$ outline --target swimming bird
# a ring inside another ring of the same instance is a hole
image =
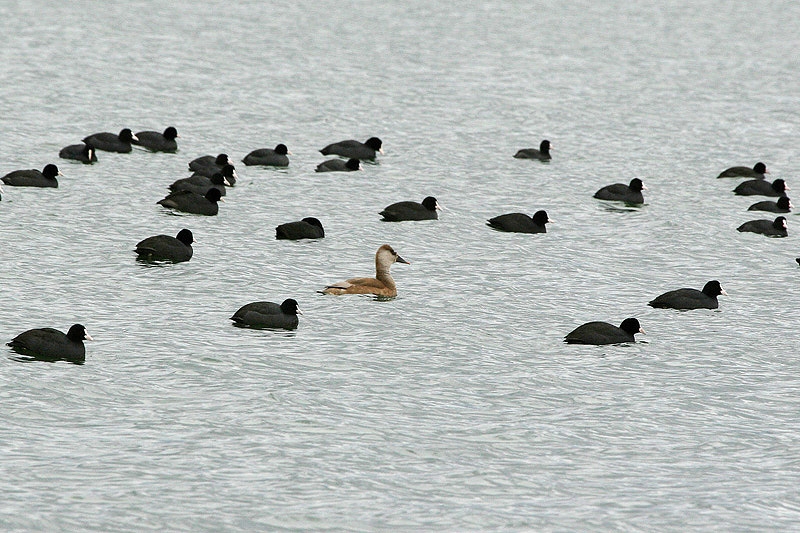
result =
[[[195,242],[191,231],[187,229],[183,229],[178,232],[176,237],[165,235],[158,235],[149,237],[139,242],[134,250],[138,255],[137,259],[145,261],[166,261],[176,263],[190,260],[193,254],[193,249],[191,245]]]
[[[122,153],[128,153],[132,151],[131,141],[138,140],[129,128],[124,128],[117,135],[109,132],[102,132],[93,134],[82,139],[84,143],[93,145],[95,149],[103,151]]]
[[[258,328],[277,328],[291,330],[296,329],[299,323],[298,314],[302,314],[299,309],[297,301],[293,299],[286,299],[279,305],[275,303],[266,301],[253,302],[243,306],[235,312],[231,319],[236,326]]]
[[[66,159],[79,161],[85,164],[91,164],[98,161],[94,147],[90,144],[83,143],[79,144],[75,144],[66,146],[59,151],[59,157]]]
[[[753,211],[758,210],[779,213],[789,213],[793,207],[789,198],[785,196],[781,196],[777,201],[766,200],[754,203],[747,210]]]
[[[0,178],[2,182],[10,186],[48,187],[58,188],[58,182],[56,176],[63,176],[55,164],[48,164],[40,171],[36,169],[20,170],[13,171]]]
[[[718,178],[740,177],[760,179],[765,179],[764,174],[768,173],[766,166],[763,162],[758,162],[751,168],[744,166],[739,166],[731,167],[721,172],[717,177]]]
[[[777,179],[770,183],[766,180],[754,179],[740,183],[733,191],[736,195],[759,195],[771,197],[776,197],[785,196],[786,192],[789,188],[783,179]]]
[[[510,213],[493,217],[487,221],[487,225],[498,231],[528,233],[546,233],[546,224],[551,222],[545,210],[538,210],[532,217],[522,213]]]
[[[312,239],[324,238],[324,230],[322,224],[317,218],[311,217],[306,217],[299,221],[291,222],[282,224],[276,227],[276,239],[282,240],[284,239],[289,240]]]
[[[319,151],[324,155],[338,155],[345,158],[364,160],[374,160],[377,152],[383,154],[381,138],[372,137],[363,143],[355,140],[346,140],[330,144]]]
[[[204,196],[193,192],[184,190],[173,192],[163,199],[157,202],[157,204],[183,212],[193,214],[197,214],[209,216],[217,215],[219,209],[218,202],[222,200],[220,191],[215,188],[210,188]]]
[[[40,328],[28,330],[18,335],[6,344],[18,353],[46,360],[65,360],[82,363],[85,359],[85,347],[82,340],[93,340],[82,324],[73,324],[66,334],[53,328]]]
[[[362,170],[361,164],[359,159],[350,159],[345,162],[345,161],[338,159],[331,159],[323,162],[318,165],[315,170],[317,172],[344,171],[355,171]]]
[[[742,232],[752,232],[772,237],[787,237],[788,235],[787,222],[785,217],[779,216],[773,221],[763,219],[753,220],[746,222],[737,228],[737,231]]]
[[[639,178],[633,178],[628,186],[622,183],[613,184],[606,186],[598,190],[592,197],[603,200],[620,201],[631,204],[643,204],[644,202],[642,191],[647,189]]]
[[[542,140],[538,150],[534,148],[520,149],[514,156],[514,158],[531,159],[536,159],[542,161],[547,161],[551,160],[550,150],[551,148],[551,144],[549,140]]]
[[[647,304],[652,307],[657,308],[669,308],[685,310],[696,309],[717,309],[719,305],[717,296],[727,294],[718,280],[713,280],[706,283],[702,290],[690,288],[683,288],[666,292],[658,296]]]
[[[156,131],[142,131],[135,134],[132,144],[141,146],[153,152],[162,152],[173,153],[178,150],[177,142],[175,139],[179,137],[176,127],[170,126],[165,129],[163,133]]]
[[[434,220],[439,218],[437,211],[440,207],[435,197],[429,196],[423,199],[421,203],[412,201],[403,201],[392,204],[386,207],[379,214],[383,216],[382,220],[395,222],[400,221]]]
[[[372,294],[384,297],[397,297],[397,290],[395,282],[390,273],[390,268],[395,262],[409,264],[406,260],[399,256],[389,244],[384,244],[377,251],[375,255],[376,278],[353,278],[330,285],[320,292],[324,294],[340,295],[345,294]]]
[[[233,186],[236,184],[238,177],[234,165],[226,164],[216,171],[213,166],[194,172],[191,177],[202,176],[211,178],[218,173],[222,174],[228,186]]]
[[[243,158],[244,164],[248,166],[258,165],[269,166],[285,167],[289,166],[289,160],[288,155],[292,155],[285,144],[279,144],[273,149],[269,148],[257,149],[252,151]]]
[[[565,336],[565,342],[573,344],[584,344],[599,345],[635,342],[634,335],[637,333],[645,333],[637,319],[633,318],[627,318],[617,327],[606,322],[595,321],[586,323],[578,327]]]
[[[169,186],[169,190],[173,191],[186,190],[194,192],[198,194],[205,195],[210,188],[217,188],[220,192],[221,196],[227,195],[226,188],[230,184],[222,173],[218,172],[211,176],[210,178],[206,176],[197,174],[177,180]]]
[[[220,172],[223,166],[228,165],[233,166],[233,162],[229,156],[223,152],[216,156],[207,155],[196,158],[188,163],[189,169],[193,171],[210,177],[212,175],[216,172]]]

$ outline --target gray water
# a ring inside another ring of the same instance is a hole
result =
[[[800,528],[797,320],[797,217],[791,214],[785,240],[735,232],[745,220],[774,216],[745,210],[756,199],[733,196],[736,180],[714,179],[725,167],[765,161],[772,174],[798,188],[800,3],[794,2],[576,2],[322,3],[303,0],[279,5],[256,2],[11,3],[0,6],[0,174],[55,162],[65,174],[58,189],[5,188],[0,206],[0,336],[4,342],[28,328],[84,323],[92,336],[85,364],[20,362],[7,347],[0,379],[3,421],[0,431],[0,528],[9,531],[177,531],[794,530]],[[225,152],[238,161],[249,151],[283,142],[293,153],[288,170],[236,166],[241,178],[215,217],[174,216],[156,204],[195,156]],[[58,149],[96,131],[161,130],[171,124],[180,132],[178,154],[101,154],[93,167],[57,159]],[[315,294],[329,282],[373,273],[373,252],[387,242],[412,264],[392,267],[400,295],[392,301]],[[319,148],[335,140],[381,136],[386,154],[359,173],[314,174]],[[305,314],[294,332],[239,330],[227,318],[243,303],[296,298]],[[198,242],[191,262],[151,268],[134,261],[133,245],[149,235],[174,233],[190,227]],[[647,332],[635,345],[595,347],[565,345],[563,335],[590,319],[617,323],[635,315]],[[656,311],[645,304],[656,295],[676,287],[699,287],[718,278],[728,292],[717,311]],[[378,211],[395,200],[418,200],[433,194],[446,208],[438,221],[392,224],[379,221]],[[546,209],[554,221],[545,235],[502,234],[485,227],[485,220],[502,213]],[[646,206],[625,210],[592,199],[597,188],[634,177],[645,181]],[[313,215],[325,224],[327,238],[317,242],[275,241],[275,225]],[[517,149],[536,146],[543,137],[555,145],[551,163],[512,159]]]

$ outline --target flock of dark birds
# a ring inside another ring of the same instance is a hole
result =
[[[206,155],[188,163],[193,175],[176,181],[169,186],[170,193],[157,203],[169,209],[186,213],[210,216],[216,215],[227,187],[235,186],[237,176],[233,162],[225,153],[216,156]],[[168,127],[163,132],[145,131],[134,133],[125,127],[119,134],[103,132],[85,137],[81,143],[64,147],[59,153],[59,157],[87,164],[98,162],[97,151],[130,153],[135,145],[152,152],[176,152],[178,133],[175,127]],[[92,340],[84,326],[76,323],[65,334],[53,328],[32,329],[19,334],[7,344],[17,352],[36,359],[82,362],[85,358],[84,340]],[[765,178],[766,166],[761,161],[752,168],[740,166],[727,168],[717,178],[749,178],[734,189],[734,194],[748,196],[756,195],[778,198],[754,203],[747,209],[777,213],[789,213],[793,207],[785,192],[789,189],[781,178],[769,183]],[[327,286],[319,292],[323,294],[368,294],[385,298],[397,296],[397,288],[389,269],[393,263],[408,263],[391,246],[384,244],[375,253],[375,277],[352,278]],[[246,304],[234,313],[231,319],[235,325],[243,327],[293,329],[298,327],[299,304],[292,298],[279,304],[265,301]],[[364,142],[348,140],[330,144],[319,151],[326,156],[337,156],[321,162],[314,170],[321,172],[362,170],[361,161],[374,161],[383,152],[381,139],[373,137]],[[139,261],[177,263],[190,260],[193,254],[194,237],[190,229],[182,229],[176,236],[158,235],[146,238],[136,245],[135,250]],[[619,327],[606,322],[589,322],[578,327],[565,336],[566,343],[601,345],[634,342],[634,334],[644,333],[637,318],[626,318]],[[683,288],[667,292],[648,302],[651,307],[685,310],[718,308],[718,295],[727,295],[717,280],[711,280],[701,289]],[[438,220],[439,203],[430,195],[420,202],[404,201],[388,205],[380,214],[385,222]],[[488,219],[487,226],[499,231],[525,233],[546,233],[546,224],[550,221],[545,210],[539,210],[531,216],[523,213],[508,213]],[[48,164],[41,170],[16,170],[1,177],[2,182],[8,186],[58,187],[57,176],[62,175],[56,165]],[[633,178],[629,184],[615,183],[599,189],[593,197],[637,207],[644,204],[643,192],[646,188],[640,178]],[[276,226],[276,238],[293,240],[325,238],[324,228],[318,218],[309,217]],[[284,144],[252,151],[242,160],[245,165],[288,167],[291,153]],[[779,216],[773,220],[763,219],[747,221],[736,229],[741,232],[753,232],[773,237],[788,236],[785,216]],[[543,140],[539,147],[519,150],[514,158],[551,161],[550,140]]]

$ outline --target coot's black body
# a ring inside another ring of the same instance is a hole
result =
[[[18,335],[7,344],[16,352],[33,358],[51,361],[64,360],[76,363],[83,363],[85,359],[85,347],[82,340],[93,340],[82,324],[73,324],[66,334],[54,328],[39,328],[26,331]]]
[[[738,195],[758,195],[772,197],[777,197],[786,196],[787,187],[783,179],[776,179],[771,183],[762,179],[753,179],[741,183],[732,191]]]
[[[219,189],[210,188],[204,196],[190,191],[177,191],[172,193],[157,203],[165,207],[174,209],[182,212],[210,216],[217,215],[219,208],[218,203],[221,199],[221,195]]]
[[[594,198],[612,201],[620,201],[631,204],[643,204],[644,200],[642,192],[645,188],[640,178],[635,178],[627,185],[620,183],[614,184],[603,187],[594,194]]]
[[[190,260],[193,254],[193,249],[191,245],[194,241],[192,232],[187,229],[182,229],[175,237],[164,235],[158,235],[146,238],[137,244],[135,250],[137,254],[137,259],[143,261],[163,261],[176,263]]]
[[[316,172],[351,171],[356,171],[361,170],[360,160],[356,159],[350,159],[346,161],[339,159],[330,159],[319,164],[315,170]]]
[[[141,146],[153,152],[160,152],[173,153],[177,152],[178,148],[176,138],[179,136],[175,127],[170,126],[165,129],[163,133],[156,131],[143,131],[135,133],[135,140],[132,141],[132,144]]]
[[[517,152],[514,156],[514,158],[530,159],[534,159],[542,161],[548,161],[552,159],[550,154],[551,144],[549,140],[542,140],[538,150],[534,148],[522,149]]]
[[[83,143],[79,144],[75,144],[66,146],[59,151],[59,157],[65,159],[78,161],[84,164],[91,164],[98,161],[95,148],[90,144]]]
[[[264,166],[289,167],[288,148],[283,144],[278,144],[274,149],[270,148],[266,148],[254,150],[245,156],[242,161],[245,165],[250,166],[259,165]]]
[[[317,218],[311,217],[306,217],[299,221],[291,222],[282,224],[276,227],[276,239],[283,240],[317,239],[325,237],[324,229],[321,223]]]
[[[120,153],[128,153],[132,151],[132,142],[137,139],[129,128],[123,128],[119,134],[104,132],[93,134],[82,139],[84,143],[93,145],[97,150]]]
[[[406,201],[397,202],[388,206],[379,213],[384,218],[381,220],[394,222],[401,221],[433,220],[438,219],[438,212],[439,206],[436,198],[428,195],[422,202]]]
[[[605,322],[596,321],[587,323],[580,326],[565,336],[565,342],[573,344],[583,344],[598,345],[613,344],[635,342],[634,335],[637,333],[644,333],[637,319],[633,318],[626,318],[619,327],[613,325]]]
[[[546,233],[546,224],[550,222],[547,213],[543,210],[538,210],[532,217],[523,213],[510,213],[491,218],[487,221],[487,225],[498,231],[528,233]]]
[[[382,148],[382,140],[376,137],[372,137],[363,143],[355,140],[346,140],[330,144],[319,151],[324,155],[337,155],[345,158],[371,161],[375,159],[377,153],[383,153]]]
[[[7,174],[0,179],[5,184],[11,186],[36,187],[44,188],[49,187],[54,188],[58,188],[58,181],[56,176],[63,175],[55,164],[48,164],[40,171],[36,169],[16,170]]]
[[[717,309],[719,305],[717,296],[727,294],[716,279],[706,283],[702,290],[690,288],[683,288],[666,292],[660,295],[648,303],[651,307],[658,308],[670,308],[683,310],[702,309]]]
[[[242,327],[261,328],[272,328],[292,330],[298,328],[298,303],[293,299],[287,299],[279,305],[275,303],[265,301],[249,303],[237,310],[231,318],[235,325]]]
[[[772,237],[788,237],[788,231],[785,217],[780,216],[773,221],[762,219],[748,221],[737,228],[738,232],[752,232]]]

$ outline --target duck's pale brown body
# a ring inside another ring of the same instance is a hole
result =
[[[373,278],[367,277],[353,278],[330,285],[320,292],[327,294],[339,295],[348,294],[372,294],[384,297],[395,297],[397,293],[396,285],[390,273],[390,266],[396,262],[409,264],[410,263],[401,257],[388,245],[382,245],[375,254],[376,276]]]

